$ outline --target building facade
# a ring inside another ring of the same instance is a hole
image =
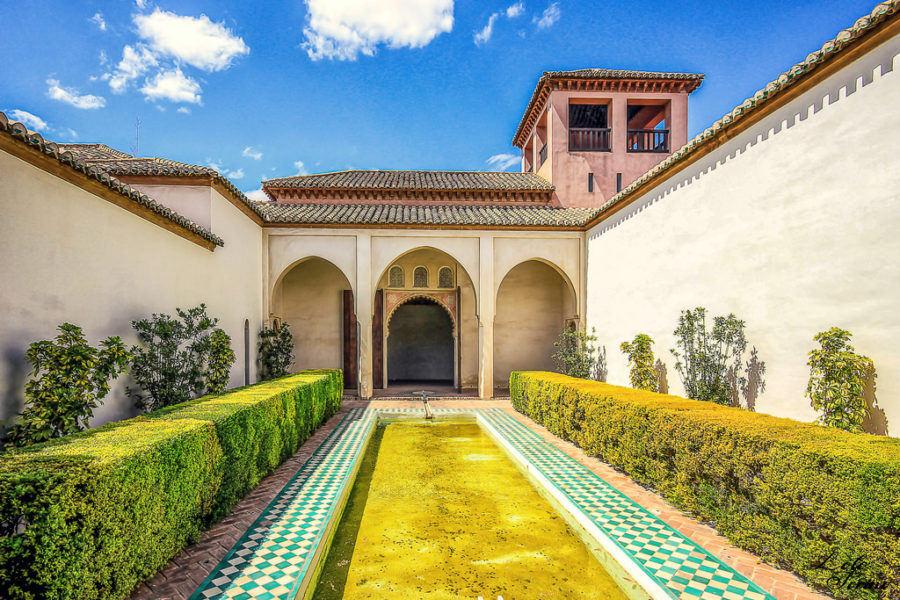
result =
[[[22,358],[29,342],[51,337],[59,322],[79,323],[92,341],[110,335],[129,336],[131,320],[205,302],[232,338],[237,357],[231,385],[256,381],[256,333],[265,323],[288,322],[295,336],[295,368],[342,367],[349,392],[368,398],[405,383],[451,387],[485,398],[504,393],[511,370],[552,368],[553,343],[564,327],[592,328],[608,351],[610,383],[627,385],[627,365],[618,344],[644,332],[655,339],[670,393],[683,393],[669,350],[680,310],[704,305],[712,314],[734,313],[747,321],[748,338],[767,363],[767,391],[755,400],[757,410],[807,420],[815,418],[804,395],[808,369],[805,364],[815,333],[836,325],[852,330],[857,350],[872,357],[880,371],[873,414],[888,423],[900,419],[898,360],[900,277],[896,261],[900,205],[899,120],[893,107],[900,94],[900,25],[896,3],[888,1],[692,140],[687,139],[687,105],[702,75],[594,69],[542,75],[512,141],[523,152],[521,173],[353,171],[273,179],[262,183],[269,201],[253,202],[213,169],[157,158],[134,157],[100,144],[53,144],[0,114],[0,250],[4,259],[0,265],[0,419],[11,419],[21,408],[27,369]],[[97,423],[129,416],[132,411],[121,381],[97,415]]]

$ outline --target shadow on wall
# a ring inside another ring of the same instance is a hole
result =
[[[666,364],[659,359],[657,359],[655,365],[655,369],[657,373],[658,381],[658,392],[661,394],[668,394],[669,392]]]
[[[865,432],[878,435],[888,435],[888,424],[885,411],[878,406],[875,394],[875,377],[870,377],[865,388],[864,395],[868,411],[868,416],[863,422],[862,427]]]
[[[678,189],[687,186],[748,151],[753,147],[804,121],[823,110],[854,94],[861,88],[871,84],[876,80],[876,72],[879,79],[893,72],[893,62],[900,54],[895,44],[886,44],[860,59],[853,69],[842,72],[842,79],[832,78],[829,87],[818,92],[812,100],[804,103],[801,110],[794,109],[786,115],[784,107],[754,124],[750,132],[744,132],[715,150],[707,157],[692,164],[676,177],[671,177],[655,195],[645,197],[614,218],[603,224],[589,239],[594,239],[624,222]],[[747,134],[752,132],[753,138],[737,146],[737,139],[746,139]]]
[[[26,380],[30,372],[30,368],[24,358],[24,351],[16,346],[8,346],[3,349],[2,358],[7,376],[0,397],[0,439],[4,438],[6,429],[23,409],[24,405],[24,388]]]

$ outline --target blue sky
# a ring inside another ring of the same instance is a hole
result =
[[[4,4],[0,53],[5,59],[5,75],[0,86],[0,111],[27,119],[29,126],[55,141],[102,142],[127,152],[134,151],[136,119],[141,119],[138,153],[215,166],[245,191],[257,190],[261,179],[352,168],[488,170],[494,168],[518,169],[502,156],[517,153],[509,142],[542,71],[597,67],[706,73],[706,82],[691,96],[689,132],[693,136],[874,7],[872,0],[765,2],[730,1],[628,2],[523,0],[499,2],[455,2],[451,0],[283,0],[261,3],[220,0],[135,0],[115,2],[16,0]]]

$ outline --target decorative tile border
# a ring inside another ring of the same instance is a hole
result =
[[[680,600],[774,600],[770,595],[610,485],[575,460],[551,445],[500,408],[433,408],[436,416],[473,415],[554,494],[574,517],[598,533],[615,557],[637,566],[642,572],[635,574],[655,596],[663,595]],[[292,600],[312,568],[318,550],[326,551],[327,533],[343,507],[341,502],[350,487],[370,434],[379,416],[422,416],[422,408],[371,408],[352,408],[337,427],[246,532],[191,597],[191,600]]]

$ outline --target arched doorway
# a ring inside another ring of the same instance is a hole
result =
[[[494,326],[494,386],[499,389],[508,389],[510,372],[525,370],[555,370],[552,356],[556,351],[554,343],[568,322],[576,316],[575,294],[571,284],[553,266],[538,260],[528,260],[517,265],[506,274],[498,288]]]
[[[317,368],[332,368],[345,370],[345,387],[356,388],[356,369],[347,367],[356,364],[356,347],[347,344],[347,339],[356,340],[355,317],[347,319],[348,310],[352,312],[352,295],[350,284],[343,272],[330,262],[319,257],[310,257],[295,264],[280,277],[273,290],[271,310],[272,316],[290,325],[294,343],[294,361],[292,371]]]
[[[395,309],[388,322],[387,351],[387,365],[388,385],[425,384],[452,386],[455,378],[455,346],[453,322],[446,309],[433,299],[425,297],[416,297],[406,301]]]

